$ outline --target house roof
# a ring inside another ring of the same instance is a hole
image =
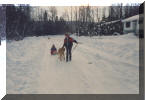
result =
[[[121,20],[117,20],[113,21],[107,22],[104,24],[109,24],[119,22]]]
[[[103,25],[107,25],[113,23],[119,22],[121,20],[113,20],[115,21],[106,22],[100,23]]]
[[[137,20],[140,18],[138,17],[143,17],[143,15],[136,15],[131,17],[130,17],[123,20],[121,21],[124,22]]]

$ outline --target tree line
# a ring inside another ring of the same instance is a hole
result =
[[[6,20],[5,22],[6,18],[5,20],[6,16],[4,15],[6,15],[5,10],[6,9],[4,5],[0,5],[0,40],[5,39],[6,35],[6,30],[5,32],[6,26],[6,22],[5,24]]]
[[[36,36],[51,35],[62,34],[67,31],[68,31],[68,26],[67,28],[66,22],[62,17],[58,18],[57,13],[57,11],[55,7],[51,7],[50,9],[51,15],[50,19],[48,19],[48,15],[47,11],[42,12],[44,13],[39,14],[37,21],[36,19],[32,17],[31,13],[33,9],[34,8],[28,5],[20,5],[16,6],[12,5],[7,5],[6,10],[6,27],[7,25],[6,31],[7,35],[7,39],[12,39],[19,40],[25,38],[23,37],[32,36]]]
[[[102,26],[101,28],[101,23],[106,22],[108,22],[116,20],[120,20],[138,14],[139,10],[139,4],[126,4],[128,5],[124,6],[121,4],[116,4],[111,6],[105,7],[89,6],[76,6],[68,7],[68,9],[64,9],[61,15],[58,15],[57,7],[53,6],[49,7],[46,8],[48,9],[43,9],[40,7],[32,7],[29,5],[7,5],[6,8],[6,27],[7,25],[6,31],[7,35],[7,39],[12,39],[19,40],[25,38],[23,37],[32,36],[37,36],[52,35],[63,34],[67,32],[71,33],[75,33],[79,36],[84,35],[88,36],[97,35],[103,34],[103,28]],[[106,34],[104,34],[104,35],[108,35]]]

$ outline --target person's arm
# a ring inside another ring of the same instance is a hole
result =
[[[77,45],[79,43],[77,41],[73,39],[73,43],[74,41]]]

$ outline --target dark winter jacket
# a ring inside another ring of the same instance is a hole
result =
[[[63,46],[66,46],[64,47],[68,48],[73,46],[73,42],[78,43],[77,41],[70,37],[66,37],[64,40],[64,42]]]

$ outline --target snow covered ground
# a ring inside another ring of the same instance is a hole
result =
[[[6,93],[6,41],[4,40],[1,41],[0,50],[0,98],[3,98]]]
[[[135,94],[139,93],[139,39],[132,34],[126,34],[128,35],[116,36],[88,37],[83,36],[79,37],[73,36],[77,41],[81,42],[73,52],[72,61],[67,63],[65,61],[61,62],[58,60],[58,56],[50,56],[50,49],[53,43],[57,48],[61,47],[63,43],[64,36],[52,36],[32,37],[28,37],[21,41],[15,41],[7,42],[7,93],[19,93],[17,94],[29,93],[38,94],[36,93],[47,94]]]
[[[0,64],[1,66],[5,66],[6,64],[6,41],[4,39],[2,42],[1,40],[0,51]]]

